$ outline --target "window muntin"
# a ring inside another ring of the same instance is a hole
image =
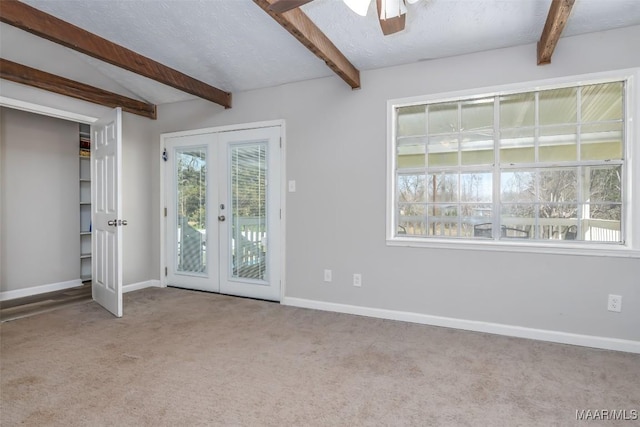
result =
[[[610,82],[452,100],[444,102],[430,102],[394,107],[395,163],[395,237],[450,238],[480,240],[515,240],[522,241],[624,243],[624,129],[625,81]]]

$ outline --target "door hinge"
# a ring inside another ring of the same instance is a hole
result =
[[[167,217],[167,209],[165,206],[164,211],[164,217]]]
[[[168,274],[168,267],[165,267],[165,276],[169,275]]]
[[[279,144],[280,148],[282,148],[282,137],[280,137]]]
[[[280,219],[282,219],[282,211],[280,208],[280,213],[279,216],[280,214]]]

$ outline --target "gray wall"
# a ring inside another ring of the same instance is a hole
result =
[[[0,196],[2,200],[1,209],[0,291],[18,290],[36,286],[71,281],[80,277],[79,197],[78,124],[72,122],[0,107],[0,142],[2,151],[0,168],[1,180]]]
[[[606,32],[561,39],[550,66],[536,67],[536,46],[529,45],[431,61],[362,73],[362,90],[351,91],[337,76],[243,93],[234,93],[234,107],[228,111],[201,100],[160,106],[153,139],[159,141],[160,133],[273,119],[285,119],[287,124],[287,179],[297,180],[297,193],[287,193],[286,296],[322,301],[598,336],[640,340],[640,260],[623,258],[391,247],[385,245],[386,133],[386,102],[390,99],[485,87],[640,66],[637,44],[629,40],[640,40],[640,26]],[[610,313],[605,308],[608,293],[623,295],[623,313]],[[152,234],[152,271],[160,272],[159,235]],[[157,161],[153,166],[153,205],[159,204],[160,165]],[[363,288],[351,287],[351,275],[357,272],[363,275]],[[323,283],[323,268],[333,269],[333,283]],[[154,211],[153,230],[160,230],[160,216]],[[154,156],[160,157],[157,141]]]

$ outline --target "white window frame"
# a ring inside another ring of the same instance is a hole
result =
[[[387,104],[387,178],[386,221],[386,242],[388,246],[405,246],[429,248],[542,253],[640,258],[640,109],[638,103],[640,99],[640,68],[634,68],[607,72],[565,77],[499,86],[389,100]],[[509,93],[553,89],[570,85],[582,85],[609,82],[615,80],[624,80],[626,84],[625,109],[625,166],[623,208],[623,221],[622,228],[625,232],[625,240],[623,244],[573,242],[569,244],[552,241],[465,239],[450,239],[446,238],[396,235],[396,134],[396,108],[411,105],[440,102],[456,101],[465,98],[473,98],[499,95]]]

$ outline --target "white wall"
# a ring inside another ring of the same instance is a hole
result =
[[[72,122],[0,107],[0,142],[2,151],[0,169],[2,187],[0,192],[2,200],[1,209],[0,291],[4,292],[71,281],[80,278],[78,124]]]
[[[640,40],[640,26],[562,39],[549,66],[536,66],[536,46],[529,45],[431,61],[362,73],[362,90],[351,91],[337,76],[243,93],[235,93],[233,109],[223,110],[203,100],[160,106],[158,122],[153,124],[156,144],[160,133],[273,119],[285,119],[287,124],[287,179],[297,180],[297,193],[287,193],[287,246],[286,297],[393,310],[579,334],[640,341],[640,259],[392,247],[385,245],[386,133],[386,101],[390,99],[485,87],[640,66],[636,40]],[[623,313],[612,313],[605,310],[608,293],[623,295]],[[153,204],[159,203],[160,162],[153,169]],[[159,235],[153,234],[153,271],[160,272]],[[363,274],[363,287],[351,287],[351,274]],[[323,283],[323,268],[333,269],[333,283]],[[154,211],[153,230],[160,230],[160,216]],[[161,149],[156,145],[154,156],[159,157]]]

